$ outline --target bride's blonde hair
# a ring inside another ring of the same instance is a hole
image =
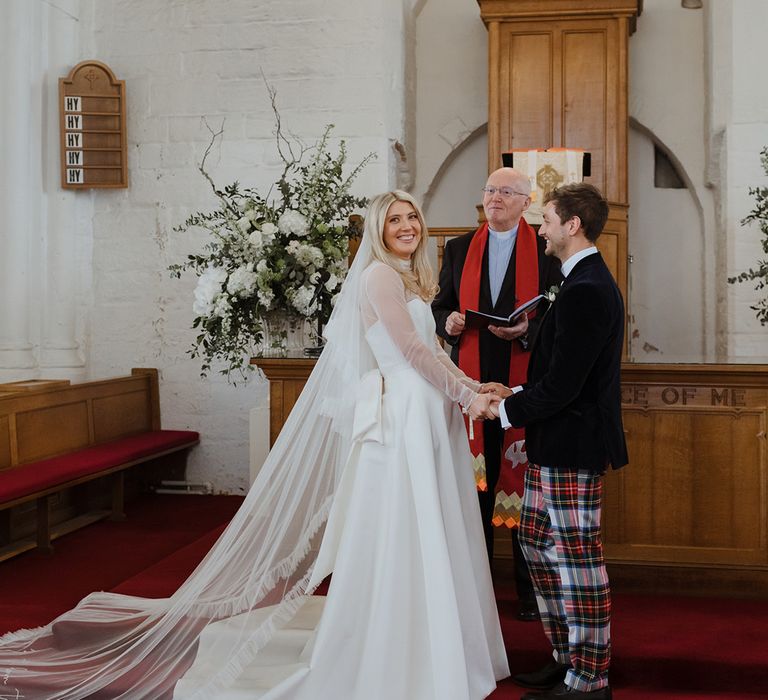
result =
[[[387,264],[399,273],[406,288],[426,301],[431,301],[437,292],[437,286],[427,252],[428,230],[421,210],[415,199],[406,191],[394,190],[376,196],[371,200],[366,217],[364,234],[370,241],[373,258]],[[406,202],[412,206],[418,218],[421,228],[420,240],[411,260],[411,270],[403,269],[400,258],[391,253],[384,243],[383,236],[388,210],[395,201]]]

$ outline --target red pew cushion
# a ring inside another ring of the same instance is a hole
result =
[[[194,431],[159,430],[140,434],[83,449],[78,451],[0,471],[0,503],[17,499],[68,482],[72,480],[133,461],[148,458],[155,454],[187,445],[191,446],[199,440],[199,433]]]

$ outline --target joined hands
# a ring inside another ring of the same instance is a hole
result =
[[[482,384],[478,395],[469,406],[467,412],[472,420],[481,420],[499,418],[499,405],[502,400],[512,394],[511,390],[502,384],[495,382],[491,382]]]

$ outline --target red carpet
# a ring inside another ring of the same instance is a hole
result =
[[[615,700],[702,700],[706,698],[718,698],[722,700],[768,699],[768,601],[631,595],[614,592],[612,631],[613,653],[611,680]],[[514,592],[498,585],[497,597],[504,636],[512,674],[536,669],[548,661],[551,650],[539,624],[519,622],[514,616],[516,605]],[[506,679],[491,696],[491,700],[517,700],[524,691]]]
[[[150,495],[126,506],[127,520],[120,522],[101,521],[54,541],[54,552],[50,555],[32,551],[0,563],[0,633],[23,627],[33,627],[45,624],[74,605],[89,592],[116,589],[125,581],[174,554],[229,521],[243,500],[239,497],[214,496]],[[205,552],[198,549],[191,554],[186,571],[180,571],[171,588],[181,582]],[[157,595],[166,595],[171,590],[167,589]]]
[[[119,523],[104,521],[57,540],[52,556],[30,552],[0,564],[0,632],[44,624],[76,603],[84,595],[95,590],[113,590],[128,594],[156,597],[168,596],[199,562],[242,501],[241,497],[211,496],[168,496],[152,495],[129,506],[127,520]],[[725,700],[749,700],[768,697],[768,601],[630,595],[614,592],[612,683],[616,700],[703,700],[710,697]],[[539,623],[522,623],[515,619],[516,601],[511,587],[500,583],[496,591],[512,674],[533,669],[548,661],[549,648]],[[524,691],[505,679],[490,700],[517,700]]]

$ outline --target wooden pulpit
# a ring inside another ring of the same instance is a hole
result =
[[[580,149],[591,153],[591,174],[584,180],[600,188],[610,203],[609,220],[597,245],[627,299],[628,213],[627,158],[628,128],[628,39],[642,4],[638,0],[477,0],[489,34],[489,111],[488,126],[489,172],[501,166],[501,154],[515,150],[563,148]]]

